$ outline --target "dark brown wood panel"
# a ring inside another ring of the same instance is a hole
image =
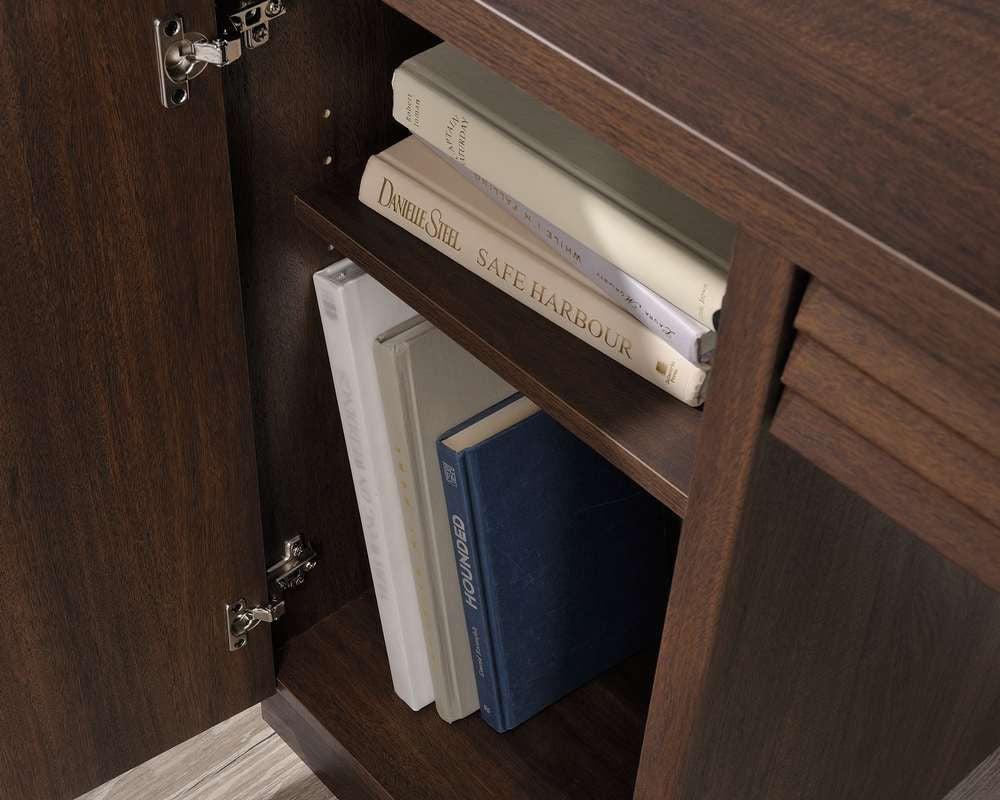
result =
[[[819,467],[854,491],[953,561],[996,589],[1000,589],[1000,529],[906,466],[808,401],[790,391],[785,391],[771,430],[775,435]]]
[[[301,220],[484,362],[679,515],[684,516],[702,412],[686,406],[551,323],[357,201],[360,172],[343,176],[339,186],[312,190],[296,198],[296,209]]]
[[[294,597],[276,634],[280,641],[305,629],[371,585],[333,384],[312,283],[312,273],[340,257],[323,242],[304,232],[294,219],[291,196],[297,189],[321,182],[326,176],[364,160],[397,134],[391,113],[390,71],[403,59],[435,41],[409,20],[374,0],[338,2],[335,14],[324,0],[299,0],[272,27],[272,41],[225,70],[226,103],[253,402],[261,504],[268,557],[277,558],[284,540],[301,534],[318,548],[320,566]]]
[[[751,487],[735,559],[737,565],[719,621],[720,633],[707,688],[712,701],[703,706],[681,792],[660,797],[706,800],[761,798],[776,800],[938,800],[1000,743],[1000,597],[782,444],[770,437]]]
[[[996,800],[1000,795],[1000,748],[986,759],[956,787],[943,800]]]
[[[980,7],[939,2],[806,4],[808,12],[739,0],[726,3],[680,2],[534,2],[530,0],[386,0],[394,6],[596,134],[652,172],[805,267],[882,320],[920,340],[943,337],[956,342],[955,362],[977,352],[981,369],[1000,377],[1000,276],[994,255],[1000,248],[997,184],[1000,172],[997,83],[991,79],[1000,56],[993,30],[995,15]],[[854,37],[871,42],[864,26],[873,26],[890,60],[934,65],[936,92],[927,94],[921,82],[927,70],[915,70],[908,83],[881,83],[880,68],[829,54]],[[965,111],[940,92],[949,84]],[[976,49],[985,34],[993,44]],[[993,72],[973,71],[991,63]]]
[[[1000,474],[1000,460],[875,381],[809,337],[799,335],[782,376],[784,384],[810,402],[929,482],[934,484],[996,526],[1000,526],[1000,490],[996,484]],[[1000,417],[982,420],[984,427],[1000,428]],[[893,358],[893,353],[885,353],[886,361]]]
[[[860,370],[1000,459],[1000,382],[982,368],[983,360],[977,351],[964,352],[957,341],[948,340],[946,332],[929,340],[913,341],[878,321],[818,282],[813,281],[808,288],[795,322],[796,328],[812,337]],[[959,361],[957,369],[941,360],[942,354],[950,354],[950,362]]]
[[[713,652],[718,646],[718,622],[733,561],[734,546],[751,476],[755,467],[764,423],[772,410],[778,386],[776,377],[787,346],[800,279],[792,265],[751,237],[742,235],[737,239],[725,304],[725,328],[720,337],[696,465],[689,514],[684,523],[667,612],[636,793],[636,798],[680,798],[680,784],[694,727],[704,705],[715,702],[705,688]]]
[[[4,609],[0,622],[0,796],[18,800],[67,800],[258,701],[274,689],[270,636],[261,629],[241,653],[227,652],[223,604],[242,595],[257,601],[263,596],[263,558],[220,74],[209,72],[197,81],[189,105],[169,112],[160,106],[154,75],[152,19],[168,9],[163,2],[67,3],[5,3],[0,6],[0,216],[0,545]],[[183,7],[191,28],[207,30],[215,23],[210,0],[194,0]]]
[[[279,672],[279,694],[264,703],[265,717],[294,734],[286,737],[341,800],[365,800],[389,797],[401,800],[501,800],[537,798],[541,800],[618,800],[631,796],[653,670],[654,653],[640,654],[586,685],[512,731],[498,735],[475,715],[448,725],[438,717],[432,705],[414,713],[393,694],[374,598],[366,593],[288,644]]]

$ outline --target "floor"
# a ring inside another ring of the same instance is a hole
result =
[[[263,720],[258,705],[185,742],[82,796],[77,800],[336,800],[326,788]]]

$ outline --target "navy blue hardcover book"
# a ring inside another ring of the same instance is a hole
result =
[[[440,436],[438,450],[483,719],[499,732],[509,730],[644,646],[659,641],[676,544],[676,521],[664,507],[604,459],[521,396],[515,395]]]

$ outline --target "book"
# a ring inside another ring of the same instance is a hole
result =
[[[393,74],[393,118],[453,159],[532,208],[537,213],[706,326],[716,327],[726,283],[726,268],[735,237],[735,227],[639,168],[623,155],[445,42],[405,61]]]
[[[468,180],[478,187],[491,199],[531,230],[566,262],[590,280],[599,291],[667,342],[685,358],[694,363],[707,363],[711,361],[717,337],[715,332],[658,295],[631,276],[502,190],[456,161],[451,161],[452,165]]]
[[[686,360],[666,342],[582,280],[568,275],[566,265],[526,227],[518,222],[449,166],[428,146],[413,135],[368,160],[358,194],[362,202],[555,324],[689,405],[701,405],[708,370]],[[526,346],[544,346],[539,341]]]
[[[661,504],[543,412],[527,398],[515,396],[441,435],[438,450],[460,584],[483,720],[497,731],[508,731],[556,700],[638,650],[659,640],[676,543],[676,522]]]
[[[374,351],[388,436],[402,503],[403,519],[418,576],[418,597],[438,715],[449,722],[468,716],[480,708],[451,544],[450,527],[437,461],[436,440],[442,432],[514,393],[515,389],[435,327],[418,316],[378,336]]]
[[[404,528],[394,467],[391,460],[384,418],[379,412],[381,402],[372,348],[377,334],[414,316],[414,311],[350,261],[342,260],[314,274],[314,281],[356,495],[395,694],[416,711],[434,700],[427,650],[419,613],[414,574]]]

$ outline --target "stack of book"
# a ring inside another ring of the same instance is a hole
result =
[[[729,224],[644,172],[613,148],[598,141],[540,102],[445,43],[405,61],[393,74],[393,116],[414,134],[369,160],[358,192],[361,201],[517,300],[691,406],[702,404],[720,320],[734,230]]]
[[[506,731],[645,645],[658,642],[673,561],[677,522],[658,502],[350,261],[341,261],[314,276],[394,689],[415,710],[434,701],[440,716],[449,723],[481,709],[482,718],[498,731]]]
[[[497,731],[507,731],[643,646],[659,640],[679,523],[662,505],[350,261],[342,261],[316,274],[315,281],[395,692],[415,710],[433,702],[448,723],[476,712]],[[446,44],[406,61],[393,76],[394,116],[415,134],[370,159],[359,188],[361,201],[551,321],[691,406],[702,403],[720,318],[732,228],[653,179],[620,155]]]

